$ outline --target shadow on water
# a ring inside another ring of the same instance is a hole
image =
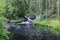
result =
[[[13,33],[12,39],[11,37],[10,40],[60,40],[60,37],[52,33],[49,29],[43,28],[43,26],[42,26],[38,24],[33,27],[27,29],[25,28],[19,29],[19,32],[17,29],[18,32],[15,31],[15,33],[11,32]],[[26,26],[24,25],[23,25],[24,27]],[[39,26],[39,27],[38,28],[38,26]]]
[[[7,28],[10,33],[9,39],[10,38],[9,40],[60,40],[60,36],[58,36],[52,33],[47,27],[47,26],[42,25],[38,24],[34,24],[34,27],[32,24],[24,23],[26,24],[20,23],[16,23],[14,24],[10,23],[6,23],[6,30]],[[30,22],[29,21],[29,23],[30,23]]]

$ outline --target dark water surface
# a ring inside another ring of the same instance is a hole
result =
[[[57,35],[53,33],[48,29],[46,28],[42,28],[45,26],[41,25],[35,25],[35,26],[30,28],[26,28],[26,25],[22,25],[22,28],[18,30],[21,30],[16,32],[15,30],[15,32],[12,37],[12,38],[9,39],[12,40],[60,40],[60,36]]]

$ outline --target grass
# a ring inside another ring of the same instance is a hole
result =
[[[9,20],[4,17],[0,17],[0,21],[7,20]]]
[[[18,22],[22,22],[23,20],[24,19],[20,19],[16,20],[8,20],[13,23]]]
[[[53,26],[53,28],[60,28],[60,21],[56,20],[41,20],[43,21],[38,20],[34,20],[35,25],[36,24],[39,24],[44,25]]]
[[[18,22],[22,22],[23,20],[24,19],[12,20],[8,19],[4,17],[0,17],[0,21],[8,20],[9,21],[12,23]]]
[[[53,33],[58,34],[60,34],[60,21],[56,20],[40,20],[42,21],[38,20],[34,20],[35,25],[36,24],[40,24],[43,25],[52,26],[52,28],[45,28],[46,26],[43,28],[48,29]]]

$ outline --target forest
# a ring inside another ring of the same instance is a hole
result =
[[[0,0],[0,40],[60,40],[60,0]]]

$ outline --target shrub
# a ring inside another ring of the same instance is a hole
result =
[[[7,35],[9,33],[4,29],[4,25],[3,20],[5,20],[5,18],[4,17],[0,17],[0,40],[8,40],[9,39]]]

